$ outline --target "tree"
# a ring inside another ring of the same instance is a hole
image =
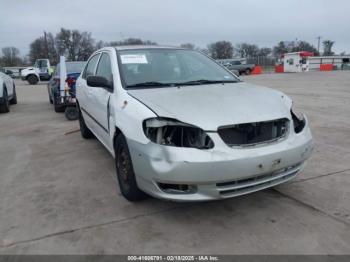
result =
[[[61,28],[60,32],[56,36],[55,41],[56,39],[56,45],[57,51],[59,55],[63,55],[70,61],[77,61],[81,60],[84,61],[88,59],[91,54],[95,51],[94,39],[91,37],[91,33],[85,31],[81,32],[78,30],[72,30]]]
[[[322,42],[323,44],[323,51],[324,49],[323,55],[327,56],[334,55],[334,51],[333,53],[332,49],[335,42],[330,40],[326,40]]]
[[[100,41],[97,42],[95,46],[95,50],[97,50],[102,48],[108,45],[107,44],[107,43],[104,42],[100,40]]]
[[[262,47],[264,48],[260,48],[258,52],[258,56],[267,56],[271,54],[272,53],[272,49],[267,47]]]
[[[233,57],[233,50],[234,50],[231,42],[225,41],[219,41],[208,45],[208,49],[210,54],[213,59],[228,59]]]
[[[14,47],[6,47],[2,48],[2,56],[1,63],[5,66],[18,66],[22,64],[22,61],[20,57],[20,52],[18,48]]]
[[[256,45],[254,44],[242,43],[237,45],[236,44],[236,49],[240,56],[240,57],[245,58],[257,57],[259,53],[259,47]]]
[[[273,54],[276,56],[280,56],[290,51],[289,50],[288,48],[283,41],[280,41],[273,49]]]
[[[57,51],[56,48],[55,39],[52,33],[47,33],[45,39],[45,36],[40,37],[36,39],[30,44],[29,59],[31,63],[34,63],[36,59],[46,58],[50,59],[51,64],[57,64],[59,60],[59,56]]]
[[[315,47],[309,43],[305,41],[300,41],[293,44],[293,47],[291,51],[294,52],[306,51],[314,53],[315,55],[319,55],[318,51],[317,51],[316,47]]]
[[[191,43],[183,43],[185,44],[181,44],[180,47],[185,48],[192,50],[195,50],[195,45]]]
[[[129,38],[124,40],[118,41],[113,41],[108,44],[112,46],[130,45],[157,45],[157,43],[149,40],[143,40],[139,38]]]

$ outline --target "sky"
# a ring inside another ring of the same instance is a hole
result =
[[[231,41],[234,45],[244,42],[253,43],[261,47],[272,47],[280,41],[306,40],[317,47],[317,36],[335,41],[334,51],[350,53],[350,0],[251,0],[247,1],[225,0],[55,0],[0,0],[0,48],[7,46],[14,46],[20,49],[22,56],[29,52],[29,45],[33,40],[42,35],[44,31],[56,33],[61,27],[91,32],[93,39],[107,41],[116,41],[131,37],[154,41],[159,44],[176,45],[189,42],[201,47],[205,47],[210,43],[221,40]]]

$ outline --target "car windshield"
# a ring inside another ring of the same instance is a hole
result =
[[[81,73],[85,65],[85,62],[66,62],[67,74],[77,73]],[[59,62],[56,66],[55,74],[57,77],[60,73],[60,64]]]
[[[35,65],[34,63],[34,67],[41,68],[43,68],[48,67],[47,62],[47,60],[36,60]]]
[[[119,50],[118,52],[120,67],[120,73],[126,88],[139,88],[169,86],[192,85],[198,85],[229,82],[239,82],[238,78],[209,58],[197,51],[180,49],[170,49],[154,48],[156,49]]]

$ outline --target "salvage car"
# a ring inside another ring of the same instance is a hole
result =
[[[13,74],[13,72],[12,71],[3,69],[4,68],[0,68],[0,113],[6,113],[10,111],[10,104],[17,104],[17,97],[16,90],[14,82],[14,80],[9,76]]]
[[[60,64],[59,62],[56,66],[55,70],[50,80],[47,85],[48,94],[49,98],[49,102],[54,105],[54,108],[55,112],[64,112],[66,108],[65,104],[61,102],[60,97]],[[68,86],[74,95],[75,97],[75,91],[76,79],[78,78],[82,71],[85,65],[85,61],[75,61],[73,62],[65,62],[66,66],[66,73],[67,77],[66,81]]]
[[[303,167],[310,156],[313,148],[312,137],[307,118],[292,109],[292,99],[278,91],[243,82],[228,70],[205,55],[197,51],[171,47],[151,46],[120,46],[104,48],[95,52],[88,61],[83,72],[77,81],[77,101],[81,134],[85,138],[97,137],[115,159],[117,177],[122,195],[130,201],[142,200],[146,195],[177,201],[198,201],[222,199],[238,196],[275,186],[294,178]]]

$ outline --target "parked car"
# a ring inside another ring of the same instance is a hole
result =
[[[49,59],[37,59],[33,67],[29,67],[22,70],[21,71],[21,79],[26,82],[27,80],[30,85],[34,85],[38,83],[41,79],[41,81],[46,81],[50,79],[52,73]]]
[[[60,98],[60,94],[59,90],[60,84],[60,63],[58,63],[52,76],[49,82],[48,83],[47,87],[49,98],[49,102],[54,105],[55,112],[64,112],[66,107],[65,103],[62,102]],[[77,61],[73,62],[66,62],[67,75],[67,79],[66,80],[69,87],[74,97],[75,95],[75,90],[76,80],[79,76],[85,65],[85,61]]]
[[[241,76],[241,74],[250,75],[251,73],[255,68],[255,64],[247,64],[245,60],[235,59],[225,59],[221,60],[217,60],[217,61],[231,71],[238,71]]]
[[[14,81],[10,76],[11,74],[12,76],[12,71],[3,69],[4,68],[0,68],[0,113],[6,113],[10,111],[10,109],[9,105],[12,104],[17,104],[17,96]]]
[[[292,107],[292,99],[278,91],[242,82],[228,70],[200,52],[185,49],[156,46],[149,47],[125,46],[104,48],[94,53],[88,61],[82,74],[77,81],[77,102],[81,134],[85,138],[96,136],[115,158],[116,172],[121,192],[125,198],[131,201],[141,200],[147,194],[160,198],[178,201],[199,201],[229,198],[257,191],[283,183],[295,177],[311,154],[313,147],[312,137],[307,118],[296,113]]]

